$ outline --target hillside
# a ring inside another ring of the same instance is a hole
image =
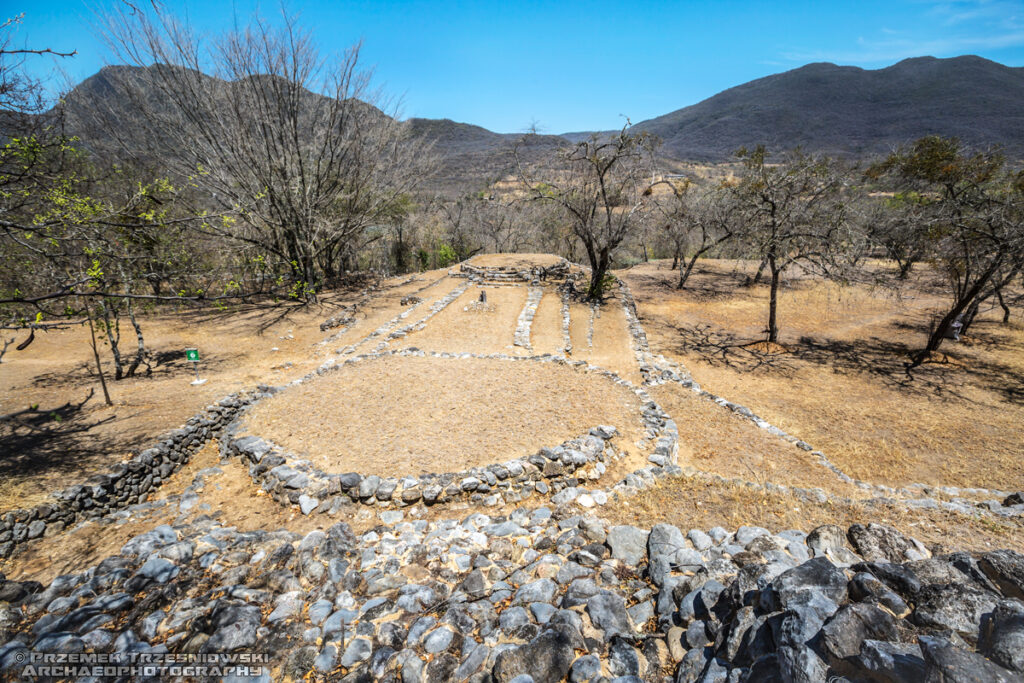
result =
[[[675,160],[719,162],[728,159],[738,147],[764,143],[774,150],[801,147],[809,151],[860,157],[883,154],[898,145],[928,134],[956,136],[970,146],[1001,145],[1012,159],[1024,159],[1024,68],[1009,67],[971,55],[947,59],[916,57],[876,71],[819,62],[736,86],[694,105],[636,124],[633,129],[648,131],[662,139],[661,155]],[[436,173],[423,181],[426,190],[451,195],[474,191],[514,170],[512,151],[520,135],[496,133],[479,126],[446,119],[408,119],[413,136],[430,142],[440,162]],[[148,69],[108,66],[76,87],[65,99],[69,128],[95,149],[110,145],[102,130],[90,130],[86,114],[97,101],[109,109],[126,131],[132,129],[131,103],[117,96],[119,82],[129,78],[146,85]],[[536,136],[523,156],[534,162],[561,146],[585,138],[590,132]],[[159,141],[138,139],[134,151],[148,157],[158,151]]]
[[[75,87],[63,100],[67,131],[80,137],[84,145],[95,153],[121,160],[126,153],[142,159],[159,158],[162,142],[146,135],[141,128],[132,123],[136,116],[131,100],[123,95],[129,91],[143,93],[142,98],[159,101],[162,96],[150,71],[159,67],[107,66]],[[442,119],[413,118],[408,120],[412,136],[429,142],[439,161],[437,171],[423,182],[423,187],[430,191],[453,195],[476,190],[488,182],[511,173],[514,169],[513,148],[522,135],[495,133],[478,126]],[[524,151],[523,158],[533,161],[565,144],[565,140],[556,136],[536,136]],[[315,106],[318,95],[307,92],[310,107]],[[388,115],[372,107],[371,112],[382,117]],[[220,81],[213,85],[225,88],[230,84]],[[115,129],[120,131],[117,137],[110,133]],[[140,131],[132,137],[131,131]]]
[[[694,105],[635,124],[635,129],[657,134],[663,141],[662,153],[685,160],[722,161],[738,148],[763,143],[776,150],[801,146],[808,150],[858,157],[883,153],[898,145],[928,134],[955,135],[970,146],[1002,145],[1011,158],[1024,158],[1024,68],[1008,67],[973,55],[946,59],[924,57],[905,60],[886,68],[871,70],[819,62],[736,86]]]

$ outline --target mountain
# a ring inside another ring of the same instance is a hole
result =
[[[161,154],[168,152],[168,141],[155,138],[143,127],[133,125],[132,121],[138,114],[126,93],[133,93],[158,107],[166,97],[161,93],[154,71],[168,66],[135,67],[129,66],[107,66],[75,87],[64,99],[62,104],[66,131],[80,137],[84,147],[97,154],[116,160],[127,154],[141,159],[158,160]],[[439,162],[436,172],[423,180],[421,187],[428,191],[451,195],[457,195],[482,189],[488,184],[515,171],[514,148],[522,135],[495,133],[478,126],[441,119],[412,118],[407,121],[412,136],[429,143]],[[568,142],[559,136],[537,135],[521,148],[521,157],[528,162],[538,161]],[[207,76],[201,79],[203,91],[214,97],[234,84]],[[316,106],[319,95],[307,91],[302,94],[311,109]],[[368,104],[365,111],[371,117],[388,115]]]
[[[536,162],[568,143],[565,138],[553,135],[535,135],[524,141],[522,134],[499,134],[475,125],[444,119],[413,118],[408,120],[413,135],[432,143],[434,152],[439,156],[441,163],[437,174],[426,182],[427,186],[441,192],[450,191],[464,192],[482,189],[490,182],[514,173],[516,169],[513,151],[520,140],[520,156],[524,162]]]
[[[800,146],[809,151],[860,157],[886,153],[895,146],[929,134],[959,137],[966,145],[981,147],[999,143],[1010,158],[1024,159],[1024,68],[1012,68],[973,55],[944,59],[929,57],[908,59],[883,69],[870,70],[821,62],[749,82],[724,91],[697,104],[634,125],[634,129],[650,132],[663,139],[662,153],[678,159],[698,161],[725,161],[737,148],[765,143],[770,149],[787,149]]]
[[[664,141],[659,153],[668,161],[725,161],[741,146],[767,145],[771,151],[802,146],[805,150],[859,158],[884,154],[896,146],[928,134],[956,136],[969,146],[1001,145],[1010,158],[1024,160],[1024,68],[1008,67],[973,55],[946,59],[916,57],[876,71],[821,62],[735,86],[699,103],[634,125],[633,129],[653,133]],[[426,190],[452,195],[475,191],[516,170],[512,151],[521,135],[496,133],[471,124],[444,119],[409,118],[412,135],[431,143],[440,163],[435,175],[423,181]],[[119,96],[118,81],[133,79],[144,88],[152,79],[151,68],[107,67],[77,86],[65,99],[68,126],[71,132],[85,131],[83,139],[96,141],[102,127],[89,134],[88,115],[98,101],[113,113],[124,128],[131,130],[132,105]],[[560,135],[531,136],[530,145],[520,151],[527,162],[539,161],[556,149],[591,135],[585,131]],[[141,138],[132,142],[150,157],[159,156],[161,141]],[[320,96],[308,92],[311,103]],[[147,97],[160,97],[154,90]]]

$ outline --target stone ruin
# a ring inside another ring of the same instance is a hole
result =
[[[10,680],[35,680],[24,665],[49,653],[102,655],[112,662],[165,661],[169,656],[266,654],[258,669],[207,677],[225,681],[334,680],[344,681],[518,683],[663,681],[673,683],[896,681],[1024,681],[1024,556],[1013,550],[939,553],[885,525],[820,526],[809,533],[755,527],[698,529],[665,523],[642,527],[609,524],[598,516],[602,506],[672,477],[714,478],[676,463],[677,426],[639,386],[645,430],[657,446],[648,466],[609,482],[616,430],[606,426],[523,459],[457,472],[403,478],[322,472],[256,435],[238,434],[238,419],[249,406],[288,388],[263,386],[222,400],[113,471],[61,491],[53,502],[0,517],[0,552],[11,556],[26,542],[92,519],[122,519],[145,509],[163,508],[173,521],[130,539],[118,553],[85,570],[60,576],[46,585],[0,577],[0,671]],[[239,531],[206,514],[188,518],[212,471],[203,469],[184,493],[149,502],[148,495],[213,437],[221,440],[222,454],[245,464],[256,488],[303,515],[325,515],[327,529],[302,535],[284,530]],[[891,489],[850,479],[812,447],[772,426],[746,408],[702,390],[682,368],[650,353],[628,289],[622,287],[622,301],[645,387],[674,381],[813,455],[840,478],[877,493],[882,502],[943,508],[953,514],[1021,516],[1024,496],[1010,493],[1002,502],[913,498],[922,488]],[[407,311],[366,339],[393,338],[423,324],[465,290],[457,288],[412,324]],[[568,271],[478,271],[462,276],[492,283],[568,277]],[[512,362],[563,362],[623,383],[615,374],[562,356],[493,356]],[[341,518],[372,512],[381,523],[357,537]],[[118,680],[188,679],[172,666],[149,674],[126,674]],[[504,512],[431,515],[455,502]],[[786,488],[800,499],[829,501],[824,491]],[[345,364],[328,362],[301,382]],[[379,352],[351,356],[345,363],[380,357]],[[432,354],[456,362],[473,354]],[[89,671],[60,676],[88,679]],[[971,492],[943,488],[951,496]],[[528,315],[518,325],[528,333]]]

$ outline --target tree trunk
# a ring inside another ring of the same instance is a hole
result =
[[[141,363],[145,363],[147,376],[151,375],[152,367],[148,359],[148,352],[145,347],[144,340],[141,328],[136,318],[131,300],[128,300],[127,304],[128,308],[129,317],[136,334],[138,347],[134,358],[126,373],[128,377],[133,377]]]
[[[595,252],[589,245],[587,249],[591,265],[591,277],[587,295],[589,300],[596,301],[600,301],[603,297],[603,282],[610,265],[610,259],[607,250],[603,249],[599,252]]]
[[[1009,307],[1005,302],[1002,293],[1002,287],[996,289],[996,293],[998,302],[1003,311],[1003,315],[1002,324],[1008,324],[1010,320],[1010,316],[1011,312]]]
[[[111,351],[115,366],[115,382],[124,378],[124,367],[119,347],[119,340],[120,336],[119,327],[119,312],[115,307],[111,315],[111,307],[105,298],[101,302],[104,318],[106,335],[111,348]]]
[[[904,260],[897,259],[897,264],[899,269],[898,276],[898,280],[906,280],[911,272],[914,263],[913,259],[902,259]]]
[[[699,253],[695,253],[685,265],[685,267],[681,267],[680,272],[680,277],[676,287],[677,291],[683,289],[692,271],[699,256]]]
[[[91,310],[86,307],[86,312],[90,330],[91,338],[91,344],[98,373],[106,405],[112,406],[113,404],[108,391],[98,351]]]
[[[955,303],[953,307],[940,321],[938,326],[932,332],[925,348],[917,354],[910,365],[911,368],[919,366],[927,359],[931,352],[937,351],[941,345],[950,326],[975,300],[988,284],[1001,265],[1000,260],[994,260],[985,272],[981,274],[973,286]]]
[[[759,284],[766,266],[768,263],[768,257],[765,255],[760,263],[755,275],[751,278],[748,278],[745,284],[747,286],[751,286]]]
[[[962,325],[960,329],[960,334],[965,335],[973,323],[979,310],[980,304],[984,302],[991,294],[976,298],[974,302],[967,308],[962,320]]]
[[[769,310],[768,333],[768,341],[774,343],[778,342],[777,306],[778,290],[781,272],[777,267],[774,254],[770,254],[767,258],[771,273]]]

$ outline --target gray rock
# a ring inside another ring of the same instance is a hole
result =
[[[742,526],[736,531],[735,538],[736,543],[746,548],[753,540],[762,536],[770,536],[771,534],[768,530],[761,527],[753,526]]]
[[[985,553],[978,561],[978,566],[993,584],[1007,597],[1024,600],[1024,555],[1013,551],[1004,549]]]
[[[529,615],[524,607],[518,606],[507,608],[500,613],[499,622],[501,630],[509,634],[520,627],[531,623]],[[537,604],[546,604],[544,603],[534,603]]]
[[[372,644],[370,640],[366,638],[355,638],[348,643],[342,656],[341,661],[341,665],[347,668],[351,668],[355,664],[365,661],[370,658],[372,651]]]
[[[308,515],[320,505],[320,501],[310,496],[304,494],[299,497],[299,503],[300,509],[303,515]]]
[[[851,526],[847,534],[849,540],[854,549],[865,559],[871,561],[885,561],[898,563],[910,560],[917,560],[926,558],[930,556],[926,549],[918,542],[905,536],[895,529],[889,526],[875,523],[871,523],[867,526],[856,524]]]
[[[313,667],[320,673],[327,673],[334,669],[337,664],[339,655],[337,646],[333,643],[326,643],[314,661]]]
[[[814,651],[805,645],[787,645],[779,648],[777,655],[780,672],[784,681],[791,681],[795,683],[820,683],[827,680],[828,667]]]
[[[561,604],[562,608],[569,608],[585,604],[588,600],[599,592],[599,588],[593,579],[586,578],[573,580],[567,588]]]
[[[708,636],[705,622],[700,620],[695,620],[688,626],[684,636],[688,649],[705,647],[708,643]]]
[[[454,633],[450,628],[443,626],[431,632],[424,640],[423,645],[424,650],[430,654],[435,654],[447,650],[453,641]]]
[[[974,642],[979,632],[981,619],[984,614],[992,612],[998,602],[998,596],[966,584],[924,586],[918,595],[918,601],[910,619],[917,625],[929,628],[948,629],[956,632],[970,642]]]
[[[773,580],[767,590],[762,592],[761,597],[762,608],[768,611],[776,611],[787,608],[790,602],[801,593],[816,592],[836,604],[844,602],[847,596],[847,579],[843,572],[824,557],[818,557],[810,560],[794,568],[784,572]]]
[[[332,601],[321,599],[310,605],[308,612],[308,616],[311,623],[318,627],[334,610]]]
[[[1024,673],[1024,604],[1017,599],[1000,601],[990,615],[983,615],[978,644],[978,651],[1002,666],[1018,673]]]
[[[883,642],[869,639],[864,641],[859,654],[851,659],[851,663],[860,670],[870,672],[867,678],[888,683],[898,683],[904,681],[924,681],[926,675],[925,664],[919,645]]]
[[[251,648],[258,640],[257,630],[259,621],[244,620],[229,623],[216,630],[205,645],[208,652],[231,652],[244,648]]]
[[[358,490],[358,494],[359,498],[365,500],[375,496],[381,483],[381,478],[376,475],[369,475],[359,483]]]
[[[647,540],[650,532],[633,526],[614,526],[609,529],[606,543],[610,549],[613,558],[621,560],[629,566],[636,566],[645,561],[647,554]]]
[[[544,602],[551,603],[557,590],[557,584],[550,579],[543,578],[522,585],[516,592],[513,601],[513,605],[523,605],[536,602]]]
[[[608,671],[613,676],[637,676],[643,673],[642,654],[625,639],[616,637],[611,640],[607,659]]]
[[[900,635],[896,619],[887,611],[867,603],[853,603],[840,608],[821,629],[821,642],[824,649],[832,659],[833,666],[838,666],[844,660],[860,653],[862,644],[865,640],[898,641]]]
[[[455,673],[455,680],[467,680],[481,668],[487,660],[490,653],[490,648],[483,644],[477,644],[464,658]]]
[[[599,675],[601,670],[601,662],[599,658],[594,655],[584,655],[576,660],[571,667],[569,675],[569,680],[574,683],[584,683],[590,681]]]
[[[631,637],[633,629],[628,616],[623,598],[619,595],[610,591],[601,591],[589,599],[586,604],[586,610],[594,626],[603,631],[605,641],[609,641],[615,636]]]
[[[497,657],[492,673],[496,683],[511,683],[516,677],[524,674],[530,676],[537,683],[558,683],[566,676],[575,658],[572,641],[565,632],[555,629],[548,629],[526,644],[500,653]]]
[[[848,589],[851,599],[858,601],[863,601],[871,598],[877,601],[898,617],[903,617],[909,614],[910,609],[906,602],[897,594],[872,574],[865,572],[858,572],[851,580],[848,585]]]
[[[546,624],[551,618],[557,610],[555,607],[547,603],[538,602],[530,604],[530,611],[534,618],[538,624]]]
[[[920,636],[919,640],[926,667],[926,681],[935,681],[943,683],[1020,683],[1024,678],[1006,669],[978,654],[957,647],[944,638],[929,636]]]
[[[814,557],[826,557],[837,563],[846,564],[851,564],[861,560],[852,551],[848,545],[846,531],[841,527],[834,525],[823,525],[812,530],[806,539],[806,546]]]
[[[702,552],[710,548],[715,543],[710,536],[701,530],[697,529],[691,529],[688,533],[688,537],[696,550]]]

